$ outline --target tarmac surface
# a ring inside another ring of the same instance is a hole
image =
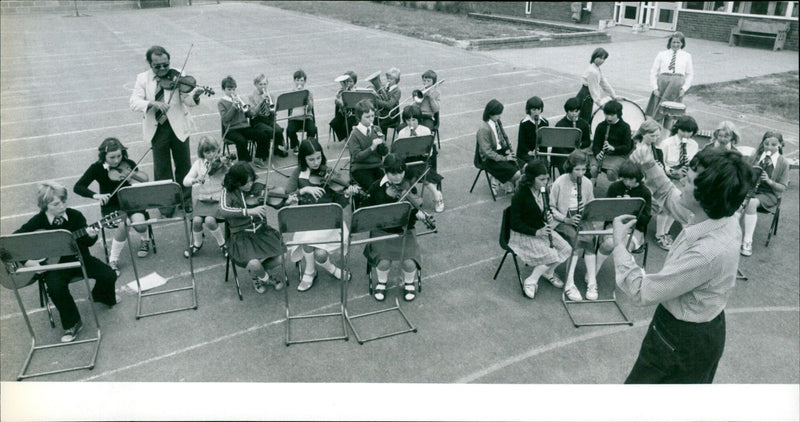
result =
[[[414,302],[400,304],[419,331],[363,344],[340,341],[284,347],[285,318],[282,291],[256,295],[247,279],[241,279],[245,300],[239,301],[231,282],[224,283],[225,262],[210,240],[193,262],[200,308],[135,320],[136,294],[123,290],[124,301],[112,309],[97,306],[103,337],[96,368],[43,377],[36,381],[311,383],[399,383],[428,384],[621,384],[633,363],[655,306],[635,307],[622,294],[617,297],[634,326],[572,327],[557,290],[543,282],[535,301],[521,296],[512,265],[507,259],[497,280],[491,280],[503,254],[497,242],[501,211],[510,203],[507,195],[492,202],[485,179],[479,180],[472,195],[467,192],[476,172],[472,165],[475,135],[485,103],[496,97],[507,106],[503,120],[514,145],[526,98],[537,94],[545,100],[545,115],[554,123],[561,114],[563,101],[575,94],[594,45],[474,52],[254,4],[225,3],[178,8],[97,13],[90,17],[30,16],[2,17],[2,66],[0,231],[8,235],[33,214],[35,183],[54,178],[69,188],[96,157],[96,147],[106,136],[118,136],[136,159],[145,151],[139,116],[127,109],[135,74],[146,69],[144,53],[151,44],[162,44],[172,55],[173,66],[181,64],[191,43],[195,47],[186,69],[203,85],[214,85],[229,73],[239,81],[239,94],[250,93],[250,79],[261,71],[268,75],[273,96],[291,89],[291,72],[302,67],[309,75],[308,88],[314,93],[320,138],[329,159],[336,158],[343,144],[326,142],[327,122],[333,117],[334,77],[351,68],[362,77],[397,65],[402,71],[401,86],[405,98],[427,68],[436,69],[443,83],[440,168],[444,177],[445,212],[436,215],[440,233],[418,239],[423,250],[423,291]],[[798,284],[798,174],[794,171],[783,204],[779,232],[767,249],[763,245],[770,219],[760,215],[753,257],[740,259],[740,269],[751,278],[738,283],[727,308],[727,345],[714,382],[724,384],[800,384],[800,288]],[[691,39],[686,48],[693,56],[698,84],[798,69],[798,52],[772,52]],[[652,32],[635,37],[621,32],[606,46],[612,56],[602,70],[620,94],[644,106],[648,96],[647,76],[652,59],[667,41]],[[20,369],[31,342],[12,292],[0,290],[0,379],[5,389]],[[766,129],[781,129],[787,141],[786,154],[797,156],[798,126],[766,117],[733,115],[729,110],[700,103],[688,95],[687,110],[706,129],[723,120],[733,120],[744,134],[743,145],[754,146]],[[181,224],[155,227],[158,253],[135,261],[140,275],[156,272],[169,280],[167,287],[186,285],[190,279]],[[330,312],[338,307],[339,285],[324,275],[307,294],[297,293],[295,269],[290,270],[292,312]],[[382,308],[368,295],[360,246],[349,258],[354,277],[348,290],[351,314]],[[206,98],[192,112],[197,134],[220,136],[216,97]],[[33,287],[20,292],[36,329],[48,340],[57,340],[62,330],[49,328]],[[69,202],[92,221],[100,215],[96,203],[70,193]],[[337,321],[327,324],[298,324],[299,336],[336,333]],[[77,352],[69,355],[50,354],[33,364],[41,369],[81,358]],[[599,274],[601,298],[612,295],[614,270],[609,263]],[[646,269],[657,272],[666,256],[652,241]],[[365,322],[368,335],[396,328],[396,319]],[[129,252],[123,251],[120,287],[134,280]],[[580,314],[586,317],[618,318],[614,310],[598,304]],[[174,306],[187,300],[178,295],[149,306]],[[85,322],[90,321],[87,301],[78,301]],[[293,165],[295,157],[276,159],[277,167]],[[83,289],[75,282],[72,294],[85,298]],[[391,289],[387,302],[399,296],[398,288]],[[145,159],[145,171],[152,174],[150,157]],[[94,256],[103,257],[102,247],[93,247]],[[583,278],[583,264],[578,264],[577,279]],[[273,172],[270,184],[284,180]],[[390,407],[403,405],[392,395]],[[521,267],[523,279],[531,270]],[[281,392],[296,390],[289,384]]]

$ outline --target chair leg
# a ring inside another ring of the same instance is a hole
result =
[[[493,280],[496,280],[503,265],[506,258],[509,253],[509,251],[506,251],[502,258],[496,271],[494,275]]]
[[[108,249],[106,236],[105,231],[105,227],[101,227],[101,238],[105,256],[107,265],[109,262],[109,253]]]
[[[524,285],[522,280],[520,271],[516,256],[516,254],[512,252],[512,256],[515,267],[519,285],[524,296]]]
[[[496,197],[493,189],[492,188],[491,179],[490,179],[488,171],[484,171],[486,178],[488,186],[489,186],[491,195],[494,201],[496,202]]]
[[[154,254],[157,253],[156,242],[155,242],[153,230],[151,225],[148,225],[147,228],[148,234],[150,238],[150,241],[153,251]]]
[[[471,187],[469,191],[469,193],[473,193],[472,192],[476,184],[478,179],[479,179],[480,175],[483,170],[478,169],[480,170],[479,171],[476,176]]]

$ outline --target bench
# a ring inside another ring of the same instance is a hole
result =
[[[789,22],[772,22],[760,20],[739,19],[737,27],[732,28],[729,40],[729,46],[737,45],[737,38],[774,39],[773,50],[782,50],[784,45],[789,28]]]

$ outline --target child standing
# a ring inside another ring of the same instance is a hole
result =
[[[523,291],[528,298],[533,299],[538,289],[539,278],[543,276],[555,287],[560,289],[564,287],[564,282],[557,277],[554,272],[557,266],[568,259],[571,253],[571,247],[560,235],[552,230],[554,224],[545,205],[549,198],[545,198],[541,190],[547,186],[549,179],[548,171],[546,165],[538,160],[533,160],[526,165],[525,173],[520,182],[520,187],[511,200],[509,247],[529,266],[534,267],[530,276],[523,281]]]
[[[779,198],[786,189],[789,176],[789,163],[782,154],[784,143],[782,133],[774,131],[768,131],[763,135],[762,140],[753,157],[752,164],[761,167],[758,186],[749,200],[745,200],[744,226],[741,250],[742,256],[752,256],[752,239],[757,221],[757,211],[759,206],[769,211],[774,211]]]
[[[574,272],[577,265],[578,258],[583,254],[586,267],[587,289],[586,296],[589,300],[597,300],[595,241],[593,236],[584,236],[580,237],[576,234],[581,226],[581,216],[585,203],[594,199],[592,183],[585,175],[588,161],[587,155],[581,151],[572,151],[564,165],[565,173],[558,177],[552,186],[550,194],[550,203],[554,218],[559,223],[555,230],[577,251],[572,257],[564,289],[565,294],[570,300],[577,301],[583,300],[574,283]]]
[[[204,239],[203,227],[207,228],[216,241],[223,254],[227,253],[223,231],[217,222],[217,218],[221,218],[219,211],[219,205],[224,177],[231,165],[228,159],[220,154],[221,150],[219,142],[208,136],[203,136],[200,140],[197,151],[198,158],[193,164],[183,181],[184,187],[192,187],[195,200],[193,211],[192,226],[192,245],[183,253],[186,258],[193,256],[202,248]]]
[[[117,138],[112,137],[104,139],[99,147],[98,161],[92,163],[76,183],[73,189],[75,193],[83,197],[99,200],[101,207],[101,214],[105,216],[120,209],[120,203],[117,195],[111,196],[120,184],[124,187],[131,186],[130,181],[145,182],[149,180],[147,175],[135,168],[136,163],[128,158],[127,149]],[[118,226],[115,231],[111,246],[109,258],[109,265],[119,276],[119,259],[126,242],[128,234],[124,226]],[[140,245],[137,253],[138,257],[145,257],[149,254],[150,240],[146,226],[142,225],[133,227],[140,237]],[[134,223],[140,223],[145,221],[145,215],[143,211],[128,212],[129,220]],[[97,182],[100,193],[92,191],[88,186],[93,182]],[[128,174],[129,169],[134,172],[128,181],[122,182]]]

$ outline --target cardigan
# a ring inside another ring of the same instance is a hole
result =
[[[552,184],[550,194],[550,206],[556,220],[560,221],[564,219],[569,210],[569,206],[571,199],[572,189],[574,185],[570,178],[570,173],[565,173],[558,177]],[[583,175],[581,185],[581,202],[585,204],[594,198],[592,181]]]
[[[117,188],[119,182],[110,180],[108,172],[103,163],[96,161],[90,165],[74,186],[73,191],[80,196],[88,198],[92,198],[97,193],[89,189],[89,185],[95,180],[98,184],[100,194],[110,194]],[[113,195],[105,205],[101,206],[101,211],[104,215],[111,211],[120,209],[120,205],[117,195]],[[133,168],[136,163],[129,159],[125,158],[123,160]],[[131,186],[130,180],[123,183],[123,187]]]
[[[538,140],[537,133],[539,128],[549,126],[549,122],[544,118],[540,117],[538,125],[532,120],[530,116],[526,116],[519,124],[518,135],[518,140],[517,157],[524,160],[527,160],[530,152],[534,152],[538,144]]]
[[[245,112],[234,106],[233,101],[229,98],[226,97],[218,101],[218,108],[221,118],[221,122],[224,130],[230,130],[249,127],[250,126],[248,118]]]
[[[624,156],[629,154],[633,150],[633,145],[630,126],[621,118],[614,124],[610,125],[608,140],[609,144],[616,149],[613,151],[608,151],[606,155],[615,155]],[[604,120],[596,127],[592,149],[594,155],[599,154],[606,139],[606,131],[609,123]]]
[[[790,167],[788,162],[783,155],[778,155],[777,158],[773,158],[773,163],[778,162],[774,166],[770,179],[785,186],[788,184]],[[774,194],[778,197],[780,197],[782,193],[776,192],[768,185],[764,183],[759,184],[757,193],[765,192]],[[760,157],[751,157],[751,165],[758,165],[764,154],[762,153]]]
[[[496,161],[507,161],[504,155],[499,154],[496,149],[497,142],[496,144],[494,137],[493,132],[488,123],[484,122],[482,126],[477,130],[476,137],[477,145],[481,160],[485,161],[489,159]],[[504,149],[511,151],[511,146],[506,134],[500,142]]]
[[[545,226],[543,212],[534,198],[533,193],[529,187],[520,187],[511,199],[511,208],[509,225],[511,230],[532,236],[535,236],[537,231]]]

